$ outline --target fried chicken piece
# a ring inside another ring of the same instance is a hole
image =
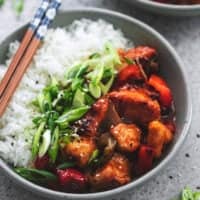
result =
[[[163,149],[164,145],[168,143],[172,140],[173,136],[173,134],[168,127],[163,124],[162,122],[158,121],[154,121],[150,123],[149,124],[148,129],[147,144],[152,147],[154,148],[155,153],[155,157],[160,157]]]
[[[129,49],[124,55],[124,57],[126,57],[134,60],[139,59],[149,59],[154,56],[158,54],[157,53],[155,49],[148,46],[137,46],[139,47]]]
[[[83,137],[82,135],[82,137],[75,139],[71,142],[65,146],[64,151],[66,154],[68,156],[75,160],[76,160],[78,166],[83,167],[87,165],[90,158],[93,152],[96,148],[96,145],[93,139],[89,137]]]
[[[95,136],[97,133],[98,129],[105,118],[108,110],[109,104],[109,100],[105,97],[100,99],[92,105],[92,107],[89,112],[85,115],[85,117],[77,121],[74,125],[77,129],[77,131],[79,134],[83,133],[91,136]]]
[[[130,60],[131,60],[137,64],[141,65],[143,68],[143,69],[147,75],[151,74],[153,72],[157,72],[159,67],[157,59],[157,53],[155,49],[147,46],[138,46],[138,47],[130,49],[126,52],[123,55],[126,61],[127,59]]]
[[[118,147],[121,151],[128,152],[132,152],[136,150],[140,145],[141,132],[139,128],[134,124],[127,124],[121,123],[116,126],[112,128],[111,129],[111,133],[115,139],[116,139],[118,143]]]
[[[132,85],[128,84],[126,84],[124,85],[123,86],[118,88],[118,91],[128,90],[131,91],[137,91],[142,93],[148,96],[152,99],[154,99],[158,100],[159,98],[159,93],[150,87],[146,84],[143,84],[142,88],[141,86]]]
[[[111,159],[101,168],[97,170],[94,174],[89,175],[89,181],[92,189],[93,187],[94,191],[100,191],[107,190],[126,184],[130,182],[131,180],[130,169],[130,165],[128,159],[124,156],[120,154],[116,153],[115,153]]]
[[[142,125],[145,125],[154,120],[160,119],[160,107],[159,103],[155,100],[152,100],[149,96],[144,93],[140,91],[135,90],[131,91],[125,90],[121,90],[123,91],[115,91],[110,93],[109,96],[115,105],[118,112],[121,116],[122,117],[129,121],[134,123],[138,123]]]

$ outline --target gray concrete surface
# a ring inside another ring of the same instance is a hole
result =
[[[142,20],[156,29],[168,39],[178,52],[184,63],[186,69],[189,74],[194,108],[193,117],[191,128],[187,139],[177,155],[161,173],[150,181],[136,190],[132,196],[121,198],[124,200],[169,200],[176,195],[177,195],[180,190],[187,185],[198,189],[200,186],[200,138],[198,134],[200,134],[200,108],[199,104],[200,96],[200,35],[200,21],[198,17],[192,18],[177,18],[163,17],[143,12],[129,5],[122,0],[64,0],[62,9],[68,9],[72,7],[83,6],[90,6],[101,7],[122,12]],[[37,6],[39,0],[25,0],[26,4],[24,12],[20,18],[18,18],[11,12],[12,8],[8,0],[8,2],[3,9],[0,10],[0,41],[10,33],[21,25],[28,21],[31,18],[33,11]],[[10,180],[0,173],[0,200],[33,200],[35,199],[40,200],[44,199],[24,190],[17,186]]]

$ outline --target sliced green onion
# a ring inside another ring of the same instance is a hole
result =
[[[71,87],[73,92],[74,91],[75,91],[79,88],[81,88],[82,83],[83,85],[84,80],[80,78],[75,78],[73,81]]]
[[[53,100],[52,105],[54,108],[60,100],[64,97],[64,92],[62,89],[58,94],[56,99]]]
[[[53,131],[54,130],[56,125],[55,120],[57,120],[59,116],[59,113],[55,111],[51,111],[46,113],[47,115],[47,124],[49,128],[51,131],[52,133]]]
[[[96,67],[96,68],[93,73],[93,78],[92,76],[91,82],[95,83],[97,85],[101,80],[103,76],[104,71],[104,67],[103,62],[100,62]]]
[[[73,109],[65,113],[59,117],[56,121],[56,123],[60,125],[60,124],[62,125],[67,123],[67,124],[71,122],[73,122],[79,119],[88,111],[90,107],[88,106],[81,106],[83,107]]]
[[[76,166],[75,165],[75,163],[73,162],[67,162],[63,163],[57,166],[57,169],[66,169],[72,167]]]
[[[81,78],[87,70],[88,68],[89,67],[85,64],[83,64],[77,72],[76,77],[77,78]]]
[[[194,192],[189,188],[185,188],[182,192],[182,199],[180,200],[200,200],[200,192]]]
[[[63,148],[68,144],[71,142],[71,138],[72,138],[71,134],[67,133],[64,135],[63,135],[59,141],[60,142],[60,146]]]
[[[194,200],[200,200],[200,192],[195,192],[193,196],[194,196]]]
[[[85,99],[86,105],[92,105],[95,101],[95,99],[88,94],[85,93]]]
[[[0,0],[0,8],[5,2],[5,0]]]
[[[77,89],[77,90],[74,96],[73,102],[73,106],[76,107],[84,106],[85,104],[85,93],[80,90],[81,89]]]
[[[97,85],[91,82],[89,85],[89,90],[92,96],[97,99],[98,98],[101,96],[101,87],[100,89],[99,85]]]
[[[81,65],[82,64],[78,64],[76,65],[75,65],[71,67],[66,71],[65,76],[67,80],[73,80],[77,74],[80,69]]]
[[[55,77],[51,76],[51,84],[44,88],[43,91],[44,95],[45,93],[49,93],[52,98],[56,98],[58,94],[59,90],[59,84]]]
[[[191,189],[187,188],[183,190],[182,195],[182,200],[194,200],[193,195],[193,193]]]
[[[114,81],[114,74],[106,84],[100,83],[100,87],[102,92],[104,95],[107,94],[107,93],[110,89],[111,88]]]
[[[105,53],[107,53],[111,55],[112,55],[114,64],[117,65],[121,64],[120,58],[118,53],[111,43],[109,42],[108,41],[105,45]]]
[[[51,110],[52,105],[51,102],[52,104],[51,100],[51,96],[49,92],[45,91],[43,91],[43,92],[39,94],[37,98],[40,110],[40,111],[44,113],[45,112]]]
[[[44,130],[44,129],[46,122],[42,122],[39,127],[35,134],[34,134],[32,146],[32,155],[34,159],[37,155],[39,150],[40,142],[41,135]]]
[[[34,118],[33,118],[32,122],[37,126],[39,126],[40,123],[45,120],[45,116],[38,116]]]
[[[14,0],[14,8],[17,13],[18,14],[19,14],[23,11],[24,7],[24,0]]]
[[[38,97],[35,105],[39,108],[41,113],[39,117],[34,118],[33,121],[37,127],[39,127],[33,139],[32,153],[34,158],[39,152],[39,156],[43,156],[47,151],[53,163],[56,161],[59,149],[59,145],[66,145],[66,143],[62,143],[62,141],[70,142],[72,135],[70,134],[64,134],[67,129],[73,130],[70,126],[71,123],[83,117],[95,100],[106,94],[112,86],[118,66],[120,63],[120,59],[117,51],[110,43],[106,43],[104,51],[92,55],[84,61],[70,68],[66,74],[67,80],[64,84],[52,77],[51,84],[44,88]],[[95,159],[96,154],[95,153],[91,159]]]
[[[42,138],[42,144],[40,146],[38,155],[40,156],[38,157],[43,157],[46,153],[47,152],[50,145],[51,139],[51,132],[50,130],[46,130],[43,135]]]
[[[57,156],[59,148],[59,129],[60,128],[56,127],[53,133],[52,139],[51,142],[50,148],[48,152],[50,158],[53,163],[56,161]]]
[[[97,149],[95,150],[94,150],[89,160],[88,164],[91,164],[92,162],[96,162],[97,160],[98,155],[99,157],[99,150]]]
[[[128,65],[129,64],[135,64],[135,61],[125,57],[126,58],[124,58]]]
[[[99,58],[101,55],[98,53],[94,53],[90,55],[89,58],[90,59]]]
[[[26,179],[35,183],[41,184],[45,184],[47,183],[56,181],[57,179],[56,175],[54,175],[54,174],[44,170],[40,170],[29,168],[15,168],[14,171],[21,176]]]

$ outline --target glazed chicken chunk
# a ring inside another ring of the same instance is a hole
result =
[[[85,117],[75,123],[75,126],[78,128],[78,132],[81,133],[86,134],[91,136],[95,136],[97,133],[99,127],[105,118],[108,110],[109,104],[109,102],[107,98],[102,98],[93,104],[93,105],[91,109],[85,116]]]
[[[111,189],[125,184],[131,181],[130,169],[129,162],[126,158],[126,157],[120,154],[116,153],[115,153],[111,159],[100,169],[97,170],[94,174],[89,176],[89,180],[92,187],[95,191],[99,191]]]
[[[160,157],[163,149],[164,145],[168,143],[172,140],[173,136],[172,132],[161,122],[159,121],[154,121],[150,123],[148,127],[148,132],[147,141],[148,145],[149,145],[154,148],[155,153],[155,157]]]
[[[128,152],[132,152],[136,150],[139,146],[140,144],[141,132],[139,128],[134,124],[127,124],[121,123],[116,126],[112,128],[111,129],[111,133],[116,140],[117,140],[118,146],[121,151]]]
[[[73,159],[77,161],[77,165],[81,167],[83,167],[87,165],[90,158],[92,154],[96,148],[96,145],[93,139],[89,137],[81,137],[77,139],[74,139],[73,141],[66,145],[64,150],[67,155]]]
[[[125,58],[126,59],[131,60],[139,64],[145,72],[148,75],[153,72],[157,72],[159,67],[159,65],[157,60],[157,56],[158,56],[157,52],[154,48],[145,46],[138,46],[138,47],[130,49],[121,56]]]
[[[144,59],[148,60],[148,59],[152,58],[152,57],[157,55],[157,53],[155,49],[147,46],[137,46],[139,47],[129,49],[125,54],[126,57],[134,60],[140,59]]]
[[[112,100],[121,116],[122,116],[127,120],[134,123],[143,124],[141,125],[147,124],[152,121],[160,119],[160,107],[159,103],[155,100],[152,100],[149,96],[142,92],[136,90],[132,91],[126,90],[122,90],[120,91],[115,91],[110,93],[110,99]]]

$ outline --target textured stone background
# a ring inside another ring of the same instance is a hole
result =
[[[129,5],[122,0],[62,0],[64,1],[62,9],[70,9],[71,7],[84,6],[92,6],[105,8],[122,12],[142,20],[153,27],[166,37],[171,44],[175,47],[183,61],[186,69],[189,74],[191,88],[194,108],[191,128],[187,139],[177,155],[163,171],[156,177],[141,187],[136,190],[132,196],[121,198],[124,200],[168,200],[177,195],[180,190],[187,185],[191,186],[198,189],[200,186],[200,138],[198,137],[200,133],[200,128],[199,124],[200,112],[199,102],[200,96],[200,81],[199,77],[200,71],[200,22],[198,17],[190,18],[174,18],[158,16],[143,12]],[[2,41],[6,36],[29,20],[30,20],[34,9],[37,7],[39,0],[25,0],[26,4],[25,10],[20,18],[16,18],[16,17],[11,10],[10,0],[7,0],[8,3],[0,11],[0,41]],[[22,189],[14,184],[0,172],[0,200],[32,200],[36,199],[41,200],[45,198],[38,197]]]

